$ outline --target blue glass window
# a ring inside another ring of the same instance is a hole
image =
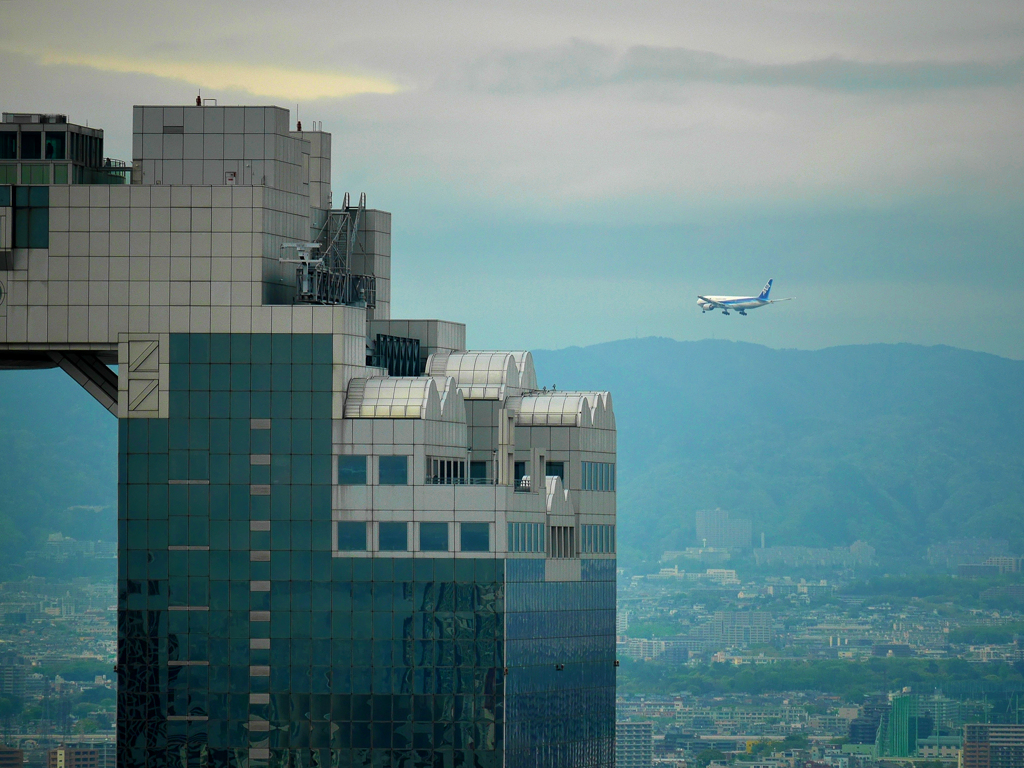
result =
[[[448,523],[429,523],[425,522],[420,524],[420,551],[449,551],[448,530]]]
[[[490,551],[489,523],[463,523],[460,525],[461,533],[461,550],[465,552],[486,552]]]
[[[379,456],[379,485],[408,485],[408,456]]]
[[[340,551],[366,551],[367,547],[366,522],[339,522],[337,525],[337,549]]]
[[[407,523],[401,522],[383,522],[379,524],[379,549],[382,551],[406,551],[408,548],[408,527]]]
[[[339,485],[365,485],[367,481],[367,456],[338,456],[338,481]]]

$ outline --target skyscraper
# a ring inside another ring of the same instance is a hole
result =
[[[103,161],[101,132],[91,129],[89,145],[63,117],[8,114],[0,127],[0,172],[22,181],[0,190],[0,366],[61,366],[119,419],[119,537],[118,766],[611,766],[614,758],[615,540],[615,423],[609,393],[540,390],[528,351],[466,351],[464,325],[438,320],[397,320],[390,316],[391,215],[348,198],[332,207],[330,134],[292,129],[286,109],[212,106],[134,108],[132,163]],[[58,164],[87,169],[58,173]]]

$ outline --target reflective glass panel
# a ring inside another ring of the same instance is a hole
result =
[[[366,551],[367,547],[366,526],[366,522],[337,522],[337,549],[340,551]]]
[[[485,552],[490,551],[489,523],[463,523],[460,525],[461,533],[461,550],[467,552]]]
[[[338,456],[338,481],[339,485],[365,485],[367,481],[367,460],[366,456]]]
[[[379,456],[379,485],[408,485],[408,456]]]
[[[383,522],[379,524],[379,549],[382,551],[406,551],[408,548],[408,527],[407,523],[401,522]]]
[[[448,523],[429,523],[425,522],[420,524],[420,550],[425,551],[449,551],[448,534]]]

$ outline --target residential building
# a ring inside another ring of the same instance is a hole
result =
[[[21,768],[24,764],[24,754],[23,750],[11,747],[0,745],[0,768]]]
[[[640,722],[618,721],[616,725],[615,768],[651,768],[653,764],[653,722]]]
[[[26,672],[28,665],[24,657],[13,651],[6,651],[0,654],[0,695],[20,702],[25,693]]]
[[[728,646],[741,646],[770,644],[774,638],[771,613],[759,611],[717,611],[708,623],[699,627],[700,635],[714,644]]]
[[[697,511],[696,516],[696,538],[699,545],[706,547],[742,548],[750,549],[752,543],[752,527],[751,520],[747,518],[733,518],[728,511],[716,509]]]
[[[48,768],[99,768],[99,752],[94,749],[61,745],[57,748],[49,750],[47,764]]]
[[[614,762],[616,433],[611,397],[606,391],[542,391],[528,351],[467,351],[463,324],[390,317],[391,215],[348,197],[335,207],[331,190],[331,135],[293,128],[284,108],[136,106],[131,164],[97,166],[129,169],[104,176],[70,174],[66,183],[0,185],[0,216],[14,234],[0,245],[0,367],[62,367],[119,420],[118,767],[203,764],[219,766],[346,765],[611,766]],[[35,126],[65,125],[44,115],[15,120],[21,148]]]
[[[1024,764],[1024,724],[989,724],[976,723],[965,725],[961,768],[1018,768]]]

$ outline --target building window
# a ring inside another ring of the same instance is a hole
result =
[[[18,166],[15,164],[0,164],[0,184],[15,184],[18,182],[17,175]]]
[[[515,484],[518,486],[526,475],[526,461],[514,461],[514,476]]]
[[[350,456],[338,456],[338,485],[366,485],[367,481],[367,456]]]
[[[408,485],[408,457],[403,455],[401,456],[380,456],[378,464],[379,470],[379,485]]]
[[[4,131],[0,133],[0,159],[17,159],[17,131]]]
[[[21,136],[21,159],[42,159],[42,131],[22,131]]]
[[[508,551],[515,553],[544,553],[544,523],[508,523]]]
[[[484,461],[470,461],[470,483],[480,485],[487,484],[488,480],[488,462]]]
[[[461,534],[460,549],[464,552],[489,552],[490,548],[489,523],[460,523],[460,530]]]
[[[367,551],[367,526],[365,522],[337,522],[337,551]]]
[[[59,132],[47,131],[45,134],[45,159],[54,160],[62,160],[66,159],[66,132]]]
[[[582,551],[589,554],[613,554],[615,550],[615,525],[581,525]]]
[[[68,184],[68,166],[65,164],[55,164],[53,171],[53,184]]]
[[[30,184],[34,185],[50,183],[50,166],[47,164],[22,164],[21,168],[22,178],[21,180],[23,184]]]
[[[589,462],[583,461],[582,466],[583,479],[582,490],[597,491],[615,491],[615,463]]]
[[[576,558],[576,550],[575,529],[571,526],[551,526],[549,537],[549,556],[555,559]]]
[[[404,522],[383,522],[379,524],[379,551],[408,551],[408,525]]]
[[[427,473],[426,480],[427,484],[466,484],[466,460],[434,457],[427,457]]]
[[[546,464],[546,476],[553,477],[557,477],[561,479],[564,486],[565,480],[565,465],[564,461],[548,461]]]
[[[419,548],[422,551],[449,551],[448,523],[424,522],[419,524],[420,537]]]
[[[15,187],[13,191],[14,223],[12,234],[12,248],[49,248],[49,187],[40,187]]]

